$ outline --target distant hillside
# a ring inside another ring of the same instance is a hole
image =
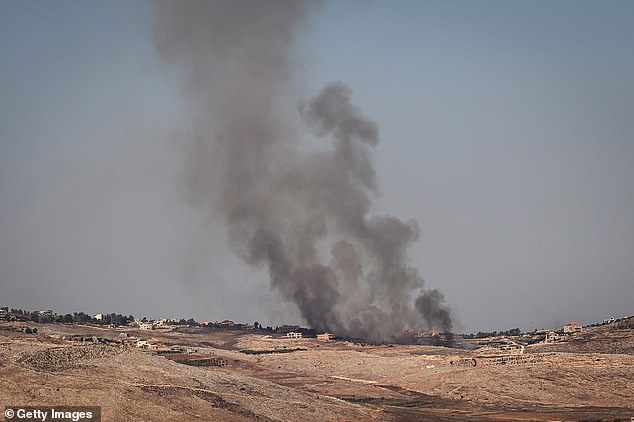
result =
[[[532,352],[547,352],[554,351],[584,353],[609,353],[634,354],[634,317],[629,317],[610,324],[607,324],[594,327],[584,327],[583,332],[568,336],[564,336],[563,340],[550,344],[536,344],[530,347]]]

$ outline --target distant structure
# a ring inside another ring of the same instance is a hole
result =
[[[103,318],[103,314],[99,313],[100,314],[95,314],[94,317],[95,320],[102,320]]]
[[[332,340],[334,336],[333,335],[332,333],[324,333],[322,334],[317,334],[316,338],[320,341],[328,341]]]
[[[559,335],[556,332],[551,330],[546,335],[544,342],[547,343],[553,343],[559,339]]]
[[[603,324],[609,324],[614,322],[617,320],[613,317],[606,319],[603,321]]]
[[[507,343],[500,346],[500,350],[504,351],[512,355],[519,355],[524,354],[524,349],[525,349],[524,345],[521,345],[511,341],[507,342]]]
[[[136,347],[144,349],[148,349],[150,344],[147,340],[139,340],[135,343]]]
[[[139,329],[144,330],[153,330],[154,328],[154,323],[152,322],[140,322],[139,325]]]
[[[290,332],[286,334],[286,338],[291,339],[299,339],[303,338],[303,337],[302,333],[298,332]]]
[[[582,332],[582,325],[577,322],[568,322],[563,328],[564,333],[573,333]]]
[[[159,345],[155,343],[152,343],[146,340],[137,340],[135,344],[137,348],[140,348],[146,350],[155,350],[159,349]]]

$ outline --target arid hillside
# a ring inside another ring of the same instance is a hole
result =
[[[102,405],[103,421],[163,421],[168,420],[265,421],[465,420],[627,420],[634,415],[634,356],[632,352],[634,328],[607,326],[594,328],[550,344],[535,344],[526,347],[523,353],[490,347],[470,350],[455,348],[409,345],[364,345],[341,341],[319,341],[315,339],[290,339],[243,332],[214,332],[192,329],[187,333],[165,330],[145,330],[57,324],[29,324],[38,334],[20,332],[26,323],[2,323],[0,333],[0,377],[3,381],[0,398],[4,405]]]

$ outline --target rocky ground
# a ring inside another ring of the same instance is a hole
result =
[[[427,346],[399,345],[369,346],[336,341],[320,342],[313,339],[292,340],[245,333],[193,331],[189,333],[147,331],[53,324],[30,324],[38,328],[37,334],[0,330],[0,402],[4,405],[102,405],[103,421],[217,420],[222,421],[317,421],[414,420],[449,421],[474,420],[628,420],[634,415],[634,328],[616,329],[607,326],[593,329],[554,344],[537,344],[526,348],[524,357],[509,359],[483,354],[479,351]],[[199,367],[186,365],[135,347],[73,342],[67,340],[71,334],[88,334],[116,340],[122,332],[166,346],[177,345],[196,347],[198,356],[223,358],[226,366]],[[280,350],[281,346],[304,349],[288,353],[246,354],[239,350]],[[19,323],[2,323],[1,328]]]

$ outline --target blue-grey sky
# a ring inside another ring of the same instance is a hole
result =
[[[326,3],[299,40],[306,95],[311,96],[327,82],[343,81],[354,90],[353,99],[379,125],[381,139],[375,160],[382,192],[374,211],[418,220],[423,232],[420,240],[410,252],[411,263],[419,268],[428,286],[442,289],[463,330],[553,327],[572,319],[585,323],[634,313],[634,89],[634,3],[625,1],[510,2],[506,1],[378,1]],[[201,211],[187,205],[182,193],[183,151],[181,143],[191,126],[180,88],[179,75],[159,62],[152,42],[152,4],[139,1],[81,2],[9,1],[0,1],[0,305],[31,309],[52,308],[58,311],[117,312],[151,316],[192,316],[200,320],[231,319],[275,324],[294,321],[298,313],[268,289],[267,274],[247,268],[227,250],[225,231]]]

